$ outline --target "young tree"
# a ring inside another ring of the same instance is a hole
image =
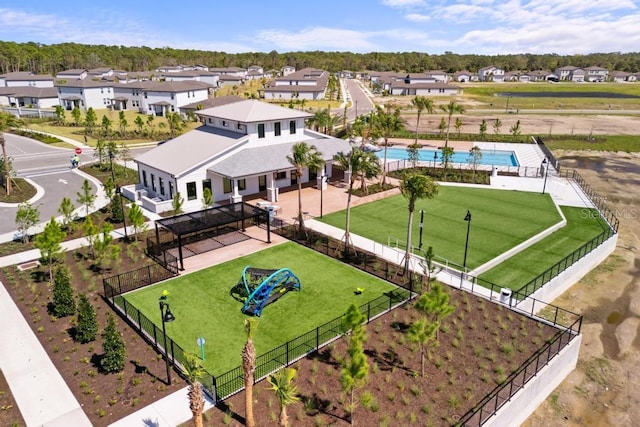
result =
[[[411,173],[403,176],[400,186],[401,194],[407,199],[409,214],[407,228],[407,246],[405,256],[404,270],[408,273],[410,266],[410,261],[412,241],[412,225],[415,208],[415,204],[417,200],[426,198],[430,199],[437,195],[438,189],[437,184],[429,177],[425,175],[415,173]]]
[[[172,200],[172,206],[174,215],[178,215],[178,214],[182,213],[182,209],[184,204],[184,199],[179,191],[174,196]]]
[[[63,229],[69,230],[73,220],[74,220],[74,214],[75,207],[69,198],[65,197],[64,196],[58,209],[58,213],[62,214],[63,222]]]
[[[96,256],[95,251],[95,246],[98,236],[99,231],[92,219],[91,216],[86,216],[83,223],[83,234],[89,245],[89,250],[91,256],[94,260]]]
[[[436,340],[438,340],[438,330],[444,318],[448,316],[454,311],[455,307],[449,304],[449,295],[440,283],[437,282],[433,284],[431,291],[423,294],[418,300],[415,305],[415,308],[426,315],[429,321],[435,322],[437,325],[435,336]]]
[[[286,156],[287,161],[295,168],[297,176],[298,196],[298,213],[299,233],[301,234],[305,232],[302,205],[302,199],[301,195],[302,189],[302,175],[305,168],[309,170],[320,170],[324,165],[324,161],[321,154],[314,145],[309,145],[304,142],[299,142],[293,145],[291,155]]]
[[[363,347],[363,343],[365,335],[364,330],[364,326],[361,325],[352,330],[347,354],[342,363],[342,369],[340,379],[342,390],[349,395],[349,404],[348,411],[350,414],[350,419],[351,425],[354,425],[354,416],[356,404],[355,395],[355,391],[366,384],[369,372],[369,365]],[[355,308],[354,312],[359,311],[356,306],[352,304]]]
[[[457,133],[458,139],[460,136],[461,132],[461,128],[463,125],[463,120],[459,117],[457,117],[455,121],[454,127],[455,127]]]
[[[114,239],[111,233],[113,230],[113,226],[109,223],[104,223],[102,229],[96,239],[94,244],[95,260],[95,265],[98,269],[102,269],[106,265],[110,265],[111,262],[117,260],[121,251],[120,247],[114,243]]]
[[[75,335],[74,337],[75,341],[82,343],[86,343],[94,341],[97,336],[99,326],[98,324],[96,311],[85,294],[80,294],[77,307],[77,315]]]
[[[56,270],[52,291],[52,297],[53,313],[57,318],[73,315],[76,310],[75,301],[73,295],[73,289],[71,285],[71,276],[68,268],[64,266],[60,266]]]
[[[440,136],[443,134],[447,127],[447,123],[445,118],[443,117],[442,116],[439,125],[438,124],[439,135]]]
[[[426,350],[428,346],[428,343],[434,339],[438,324],[434,322],[430,322],[424,317],[417,320],[411,324],[407,332],[407,336],[410,342],[413,342],[418,344],[420,348],[421,366],[421,376],[425,377],[425,360]]]
[[[116,193],[111,196],[110,201],[111,220],[116,223],[121,223],[124,218],[124,213],[122,207],[122,201],[121,194]]]
[[[479,126],[479,132],[480,138],[481,140],[485,140],[487,132],[487,123],[485,119],[484,118]]]
[[[120,110],[122,111],[119,111],[119,120],[118,124],[120,136],[124,138],[126,134],[126,129],[128,125],[128,122],[125,115],[124,111]]]
[[[12,191],[12,176],[11,172],[10,161],[6,152],[4,132],[6,132],[12,128],[17,126],[21,123],[14,115],[0,111],[0,145],[2,149],[2,154],[4,170],[4,176],[3,181],[7,195],[10,195]]]
[[[61,126],[65,124],[65,111],[63,107],[59,105],[58,104],[55,108],[56,124],[60,126]]]
[[[111,127],[113,123],[106,115],[103,115],[101,123],[101,132],[103,137],[106,138],[110,135],[111,131]]]
[[[141,135],[142,135],[144,126],[144,122],[141,116],[142,115],[137,115],[135,119],[134,118],[134,123],[137,129],[137,133]]]
[[[510,128],[510,131],[513,137],[516,138],[521,134],[521,129],[520,120],[517,120],[515,124]]]
[[[419,151],[421,147],[421,145],[417,143],[417,139],[416,142],[413,143],[407,146],[406,151],[407,151],[408,159],[411,163],[413,168],[415,169],[417,165],[417,163],[419,159]]]
[[[447,179],[448,171],[451,161],[452,156],[453,158],[454,152],[454,148],[449,146],[447,146],[442,148],[441,158],[444,170],[444,178],[445,182]]]
[[[86,133],[91,134],[93,133],[93,128],[96,126],[97,122],[97,116],[94,109],[90,106],[87,110],[85,117],[85,121]]]
[[[77,202],[84,206],[86,211],[86,216],[89,216],[91,209],[97,197],[94,193],[89,182],[86,178],[82,183],[81,191],[77,193],[78,199],[77,197]]]
[[[128,212],[128,217],[129,221],[133,228],[134,232],[134,237],[135,241],[138,241],[138,236],[142,234],[147,228],[144,215],[141,208],[136,204],[134,202]]]
[[[74,126],[79,126],[81,122],[81,111],[78,106],[74,107],[71,113],[72,117],[74,121]]]
[[[95,147],[93,156],[98,159],[99,164],[102,166],[103,162],[104,159],[108,156],[107,151],[107,145],[104,139],[100,138],[98,138],[96,142],[96,147]]]
[[[483,154],[480,148],[476,145],[475,145],[470,149],[469,154],[469,162],[472,168],[473,173],[472,177],[475,182],[475,176],[477,169],[478,166],[481,162]]]
[[[275,374],[268,376],[267,380],[271,386],[270,390],[273,390],[279,403],[280,407],[279,423],[280,427],[288,427],[289,423],[288,421],[287,406],[300,401],[297,389],[293,382],[296,374],[296,370],[292,368],[283,368]]]
[[[127,161],[131,160],[132,159],[129,147],[123,140],[117,150],[117,151],[119,159],[122,160],[124,169],[126,172],[127,166]]]
[[[414,144],[417,145],[418,135],[419,129],[419,125],[422,112],[426,110],[430,114],[434,114],[434,105],[433,101],[429,98],[422,96],[415,96],[412,100],[412,104],[417,110],[417,118]]]
[[[435,269],[435,264],[433,260],[434,256],[433,247],[429,246],[423,255],[423,259],[420,260],[420,266],[422,267],[425,274],[427,278],[427,291],[430,291],[431,289],[430,283],[434,273]]]
[[[465,110],[462,105],[458,104],[454,101],[450,101],[446,106],[441,106],[442,111],[444,111],[448,116],[445,141],[445,147],[448,147],[451,119],[454,114],[463,114]]]
[[[256,325],[253,319],[248,318],[244,320],[244,329],[246,337],[246,342],[241,353],[245,391],[245,425],[248,427],[255,427],[255,422],[253,412],[253,391],[255,368],[256,350],[252,338]]]
[[[167,114],[167,121],[170,131],[170,137],[173,138],[177,135],[176,134],[182,130],[185,124],[182,117],[179,113],[175,112]]]
[[[19,205],[16,214],[15,221],[17,228],[19,234],[23,243],[27,243],[29,239],[28,229],[38,223],[40,218],[40,213],[38,208],[33,206],[28,202],[24,202]]]
[[[500,134],[501,126],[502,128],[502,123],[500,119],[498,118],[497,117],[493,123],[493,126],[494,132],[496,135]]]
[[[147,123],[149,137],[153,137],[154,133],[155,135],[154,118],[156,118],[152,115],[148,115],[146,121],[146,125]]]
[[[203,427],[204,397],[202,386],[198,380],[206,374],[206,372],[202,366],[199,357],[193,353],[185,352],[182,365],[189,384],[188,391],[188,395],[190,407],[193,416],[194,426],[197,427]]]
[[[203,191],[202,208],[206,209],[210,208],[213,204],[213,196],[212,192],[210,188],[206,187]]]
[[[104,354],[100,362],[101,368],[107,373],[119,372],[123,370],[125,365],[126,353],[125,341],[121,333],[116,328],[116,323],[115,319],[111,313],[109,313],[107,324],[102,334],[103,341],[102,346]]]
[[[49,282],[52,283],[53,279],[53,266],[62,252],[61,242],[64,240],[65,234],[53,216],[45,226],[44,231],[36,236],[34,244],[36,248],[40,250],[42,260],[48,265],[49,275]]]

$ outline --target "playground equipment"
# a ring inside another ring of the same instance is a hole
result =
[[[300,280],[289,268],[283,268],[276,270],[263,269],[253,268],[248,266],[244,268],[242,276],[242,282],[246,291],[247,297],[242,308],[242,312],[260,317],[262,311],[265,306],[275,301],[290,290],[300,290]]]

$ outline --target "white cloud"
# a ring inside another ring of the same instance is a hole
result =
[[[292,32],[280,29],[266,30],[259,31],[256,35],[255,40],[259,40],[261,45],[270,46],[268,49],[301,50],[317,50],[362,51],[376,49],[375,45],[367,40],[367,35],[364,33],[346,29],[340,29],[321,27],[314,27],[310,28],[306,28],[298,32]]]
[[[382,0],[382,4],[392,7],[406,7],[421,6],[425,6],[425,4],[423,0]]]
[[[413,14],[409,14],[405,15],[405,19],[415,22],[424,22],[428,21],[432,18],[431,17],[427,15],[421,14],[411,13]]]

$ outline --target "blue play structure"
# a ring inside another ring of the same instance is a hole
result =
[[[242,309],[243,313],[254,315],[260,317],[262,311],[265,306],[273,302],[290,290],[300,290],[300,280],[290,269],[286,268],[275,270],[258,269],[248,266],[243,269],[242,280],[243,284],[248,296]]]

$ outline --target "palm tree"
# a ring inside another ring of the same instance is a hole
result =
[[[304,169],[317,170],[323,167],[324,161],[321,154],[314,145],[309,145],[304,142],[298,142],[292,148],[292,154],[286,157],[290,164],[295,167],[297,176],[298,194],[298,213],[299,231],[301,234],[304,230],[304,225],[301,194],[302,188],[302,174]]]
[[[13,127],[18,126],[20,122],[14,115],[2,112],[0,112],[0,144],[2,148],[3,161],[4,167],[4,181],[6,193],[8,195],[10,195],[12,190],[11,171],[10,163],[6,151],[4,133]]]
[[[343,170],[351,172],[349,184],[346,213],[346,219],[344,240],[345,244],[345,254],[349,255],[351,241],[350,236],[350,206],[354,183],[359,176],[362,181],[362,186],[364,186],[365,180],[373,178],[380,173],[381,168],[380,161],[375,154],[366,152],[359,148],[354,147],[350,153],[346,154],[342,152],[335,154],[334,159]]]
[[[255,368],[256,350],[252,338],[253,333],[255,330],[255,322],[250,318],[244,319],[244,328],[246,336],[246,343],[241,353],[242,359],[242,366],[244,374],[245,398],[245,409],[246,413],[245,418],[245,425],[248,427],[255,427],[255,422],[253,414],[253,391]]]
[[[445,147],[448,147],[451,119],[454,114],[464,114],[464,107],[454,101],[450,101],[446,106],[441,106],[442,111],[448,114],[447,128],[446,135],[445,143]]]
[[[434,105],[433,101],[429,98],[422,96],[417,96],[412,99],[412,104],[416,107],[417,111],[417,119],[415,135],[415,139],[414,143],[417,144],[419,123],[420,121],[421,113],[426,110],[430,114],[434,114]]]
[[[198,379],[205,375],[205,370],[201,365],[199,357],[195,354],[186,352],[184,355],[184,359],[182,366],[189,383],[188,398],[189,398],[190,408],[193,415],[194,427],[203,427],[204,398],[202,386],[198,381]]]
[[[409,213],[407,229],[407,243],[404,268],[405,272],[409,270],[409,265],[411,250],[412,226],[413,216],[415,209],[415,204],[418,199],[432,198],[437,194],[438,190],[437,185],[429,176],[413,173],[404,176],[400,185],[401,194],[407,199]]]
[[[293,383],[296,374],[296,370],[292,368],[286,368],[279,370],[276,374],[268,376],[267,381],[271,384],[271,388],[275,393],[280,405],[280,410],[279,423],[281,427],[288,427],[288,415],[286,409],[288,405],[298,402],[300,399],[298,395],[297,387]]]
[[[373,126],[377,132],[383,138],[384,156],[382,174],[380,183],[383,187],[386,182],[386,169],[387,155],[388,141],[391,136],[402,129],[402,123],[400,119],[400,112],[399,108],[396,108],[393,113],[385,112],[379,105],[375,114],[371,118],[373,121]]]

